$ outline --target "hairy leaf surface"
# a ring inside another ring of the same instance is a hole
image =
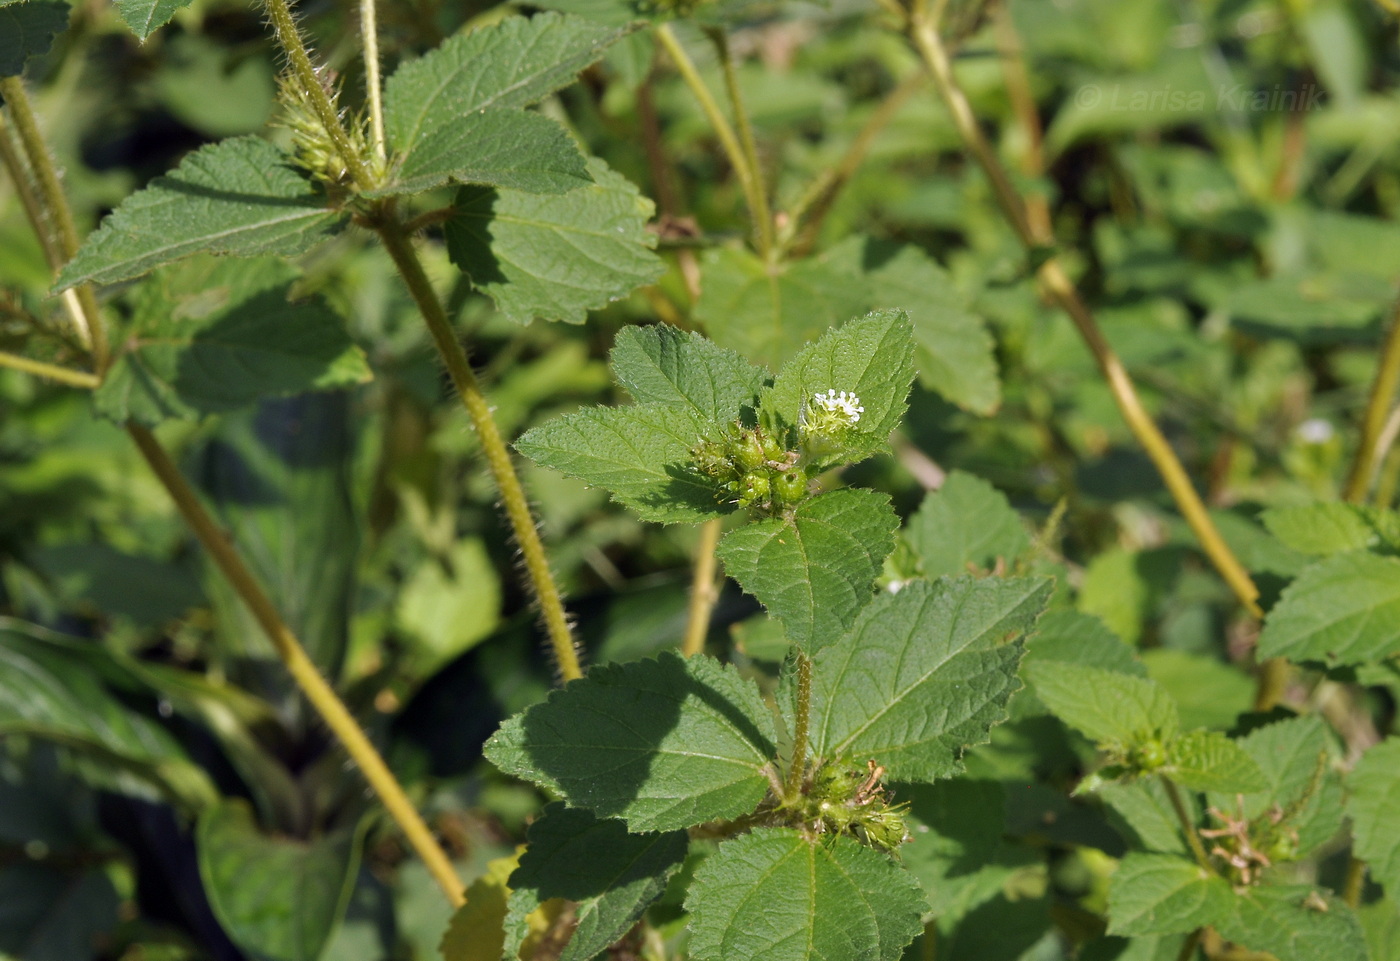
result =
[[[28,59],[47,52],[55,36],[67,28],[71,12],[70,5],[58,0],[30,0],[24,3],[0,6],[0,78],[21,74]]]
[[[1056,716],[1091,739],[1107,745],[1128,748],[1149,738],[1168,738],[1176,733],[1179,723],[1176,705],[1165,690],[1150,680],[1090,666],[1063,662],[1040,661],[1028,667],[1025,673],[1032,688]]]
[[[657,403],[691,407],[700,417],[722,423],[734,422],[743,407],[755,405],[757,394],[767,376],[765,371],[749,363],[737,353],[722,347],[696,333],[685,332],[664,324],[649,326],[628,326],[620,331],[610,357],[613,370],[618,381],[638,403]]]
[[[502,770],[558,792],[571,806],[585,808],[600,817],[621,817],[633,831],[665,831],[750,812],[764,795],[769,785],[765,769],[776,748],[772,717],[753,682],[705,655],[684,659],[668,651],[659,658],[620,665],[600,665],[537,705],[507,721],[486,746],[486,756]]]
[[[755,596],[783,626],[788,639],[810,653],[836,640],[854,621],[858,612],[870,602],[874,583],[884,559],[893,548],[898,521],[885,494],[863,489],[847,489],[823,494],[801,503],[791,517],[763,520],[727,533],[716,551],[727,572],[749,593]]]
[[[991,569],[999,559],[1010,564],[1030,546],[1029,538],[1021,521],[1004,494],[979,477],[956,470],[950,473],[939,491],[928,493],[917,512],[908,520],[906,535],[922,563],[924,574],[931,578],[968,573],[969,565],[982,569]]]
[[[1368,749],[1347,779],[1349,793],[1345,809],[1352,819],[1357,855],[1366,859],[1376,880],[1383,885],[1393,901],[1400,895],[1400,833],[1395,822],[1400,813],[1400,739],[1391,738]]]
[[[1284,657],[1294,661],[1321,662],[1330,666],[1362,664],[1379,660],[1400,651],[1400,558],[1379,556],[1364,552],[1351,552],[1332,556],[1309,567],[1283,592],[1282,597],[1269,613],[1258,643],[1260,657]]]
[[[625,178],[594,157],[586,164],[593,181],[564,195],[468,187],[459,192],[453,217],[445,226],[449,257],[472,278],[474,286],[491,297],[503,315],[520,324],[537,318],[582,324],[590,310],[598,309],[657,279],[665,267],[653,251],[657,237],[645,228],[654,206]]]
[[[726,841],[699,868],[685,903],[691,917],[690,957],[695,961],[895,961],[922,928],[920,915],[926,907],[915,879],[886,856],[841,836],[828,843],[809,841],[793,830],[768,828]]]
[[[1019,637],[1029,631],[1050,597],[1052,586],[1047,579],[976,579],[962,578],[909,583],[896,595],[883,595],[866,607],[848,634],[813,658],[811,750],[820,758],[874,758],[895,780],[930,781],[960,772],[964,748],[986,740],[989,728],[1005,718],[1007,699],[1020,686],[1015,673],[1024,647]]]
[[[1188,932],[1214,923],[1231,909],[1233,895],[1229,883],[1219,876],[1213,876],[1191,860],[1170,855],[1130,852],[1121,862],[1111,878],[1108,901],[1109,934],[1131,936]]]
[[[200,251],[245,256],[260,254],[294,255],[308,249],[342,226],[345,218],[339,211],[327,208],[327,199],[318,187],[290,165],[285,154],[269,142],[252,136],[231,138],[203,148],[185,158],[176,169],[128,197],[99,226],[57,278],[56,290],[86,282],[109,283],[127,279]]]
[[[685,408],[659,404],[647,404],[628,407],[586,409],[554,419],[525,433],[514,445],[523,454],[541,464],[611,491],[616,499],[636,511],[645,520],[667,523],[700,521],[727,513],[717,496],[717,484],[691,468],[691,448],[713,429],[713,424]]]
[[[561,961],[588,961],[627,933],[649,904],[662,895],[671,876],[680,868],[688,849],[688,836],[684,831],[632,834],[621,820],[595,818],[592,814],[557,803],[549,805],[529,829],[527,848],[510,880],[505,956],[515,957],[528,932],[527,915],[552,897],[576,902],[577,926],[561,957]]]

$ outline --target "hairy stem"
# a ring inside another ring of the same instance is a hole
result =
[[[1155,467],[1207,556],[1243,606],[1255,617],[1263,616],[1257,602],[1258,590],[1251,577],[1222,538],[1178,457],[1143,406],[1132,379],[1098,326],[1090,310],[1053,252],[1054,237],[1037,228],[1027,213],[1026,205],[981,129],[963,90],[954,78],[947,52],[930,20],[916,17],[910,25],[914,43],[924,60],[969,152],[986,174],[1001,210],[1029,252],[1049,255],[1037,273],[1043,289],[1056,304],[1067,313],[1090,350],[1110,388],[1121,415]]]
[[[739,89],[737,74],[725,32],[722,28],[710,28],[705,31],[717,51],[728,96],[738,129],[739,140],[753,184],[753,217],[756,223],[760,255],[766,260],[770,257],[773,246],[773,223],[751,123]]]
[[[702,525],[696,550],[691,592],[686,627],[682,645],[682,652],[687,658],[702,652],[710,621],[711,614],[717,595],[715,584],[716,561],[715,552],[721,532],[722,521],[714,518]]]
[[[1345,499],[1353,504],[1363,502],[1372,483],[1383,429],[1389,415],[1391,402],[1400,379],[1400,297],[1396,297],[1389,312],[1387,330],[1381,349],[1378,366],[1363,419],[1361,434],[1344,492]]]
[[[94,374],[32,359],[0,350],[0,367],[5,367],[73,386],[88,389],[96,389],[101,383],[101,379]]]
[[[1195,859],[1202,868],[1214,875],[1216,872],[1210,861],[1199,834],[1188,813],[1178,788],[1175,783],[1163,774],[1160,778],[1179,821],[1184,835]]]
[[[791,763],[787,774],[785,789],[786,800],[795,801],[800,797],[805,777],[811,705],[811,682],[812,668],[810,657],[798,650],[795,655],[795,667],[797,674],[797,690]]]
[[[62,253],[65,262],[77,254],[79,239],[69,203],[60,183],[58,174],[20,77],[0,78],[0,95],[8,107],[14,129],[39,188],[39,197],[45,217],[32,223],[44,246],[52,246]],[[109,344],[106,329],[90,285],[78,286],[73,297],[66,301],[75,314],[75,321],[88,339],[95,367],[100,372],[105,370],[109,359]],[[47,231],[44,225],[46,219],[53,233],[47,243],[42,239]],[[12,177],[20,183],[21,172],[11,170]]]
[[[361,190],[373,189],[374,185],[362,157],[355,152],[335,107],[313,65],[286,0],[263,0],[278,41],[290,63],[293,75],[311,104],[342,160],[356,187]]]
[[[367,99],[369,105],[372,143],[376,158],[382,167],[387,158],[382,101],[382,90],[377,30],[376,0],[360,0],[359,9]]]
[[[401,225],[391,219],[375,227],[421,313],[478,436],[503,502],[504,509],[524,558],[529,584],[541,611],[561,678],[567,682],[583,675],[569,622],[530,508],[508,450],[466,354],[437,295],[432,288],[419,259]]]
[[[454,907],[465,903],[464,887],[443,850],[372,743],[282,619],[269,597],[154,435],[148,429],[133,422],[126,428],[154,473],[175,502],[178,510],[226,579],[253,614],[305,696],[345,748]]]
[[[692,61],[676,37],[669,24],[661,24],[655,28],[655,35],[704,112],[736,174],[745,197],[761,250],[766,255],[770,249],[763,244],[771,244],[771,218],[766,218],[767,205],[757,181],[757,172],[752,169],[735,133]]]
[[[0,159],[10,178],[25,214],[39,242],[50,269],[56,274],[66,259],[46,226],[43,209],[35,193],[30,180],[31,175],[20,151],[10,136],[10,125],[5,121],[4,112],[0,110]]]

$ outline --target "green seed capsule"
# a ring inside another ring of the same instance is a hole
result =
[[[794,506],[806,498],[808,481],[806,473],[802,469],[798,468],[776,476],[772,484],[772,490],[776,499],[784,506]]]
[[[1144,771],[1153,771],[1165,765],[1168,759],[1166,750],[1160,740],[1153,738],[1142,743],[1132,753],[1132,760],[1137,767]]]
[[[750,472],[741,479],[738,501],[741,506],[749,506],[766,502],[769,498],[771,489],[769,475],[765,472]]]
[[[757,431],[745,431],[733,444],[731,450],[733,461],[741,471],[751,472],[762,466],[766,459],[764,445]]]

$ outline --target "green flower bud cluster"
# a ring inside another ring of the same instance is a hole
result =
[[[717,497],[722,501],[775,512],[793,507],[809,495],[808,475],[798,464],[799,452],[785,449],[777,439],[760,427],[744,428],[736,424],[731,426],[720,440],[702,439],[691,451],[693,469],[718,483]]]
[[[295,163],[315,178],[331,186],[349,185],[351,175],[345,162],[305,91],[291,75],[283,75],[278,82],[281,113],[276,123],[290,132]],[[340,117],[349,138],[351,150],[361,157],[369,158],[375,155],[370,146],[371,140],[366,119],[361,116],[348,116],[341,110]],[[325,89],[333,105],[338,101],[338,91],[333,83],[324,82]]]
[[[911,837],[904,816],[908,805],[892,805],[883,784],[884,769],[870,759],[864,772],[848,762],[827,763],[816,771],[803,798],[800,813],[802,826],[818,835],[832,836],[846,834],[865,844],[893,855]]]

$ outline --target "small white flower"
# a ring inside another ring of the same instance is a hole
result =
[[[1331,440],[1335,433],[1335,429],[1329,421],[1319,418],[1313,418],[1300,423],[1296,429],[1296,433],[1299,439],[1305,443],[1317,445],[1324,444]]]
[[[829,389],[824,396],[821,392],[814,393],[813,398],[815,406],[832,415],[836,415],[843,419],[846,425],[852,425],[858,422],[865,409],[860,403],[859,397],[855,394],[843,390],[838,393],[835,389]]]

